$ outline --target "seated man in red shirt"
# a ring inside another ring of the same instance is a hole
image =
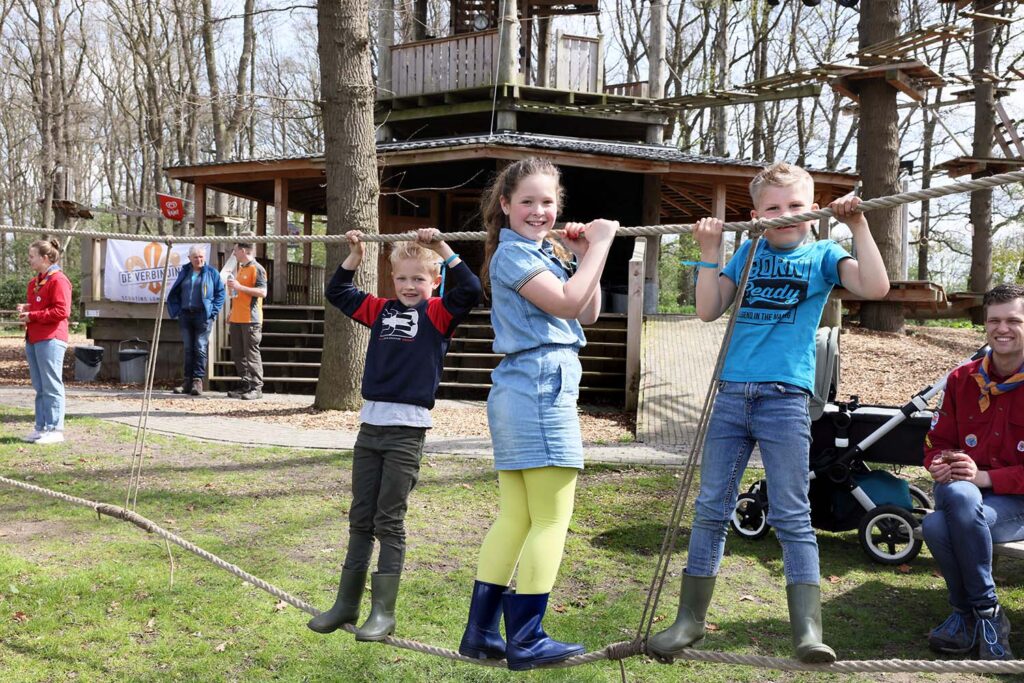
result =
[[[1008,644],[1010,623],[997,598],[992,573],[992,544],[1024,539],[1024,323],[1024,286],[999,284],[984,296],[986,337],[990,349],[986,356],[955,369],[948,378],[942,405],[925,440],[925,465],[935,482],[935,512],[925,517],[923,524],[924,539],[940,567],[949,591],[952,614],[929,634],[929,647],[942,653],[976,654],[979,659],[1014,659]]]

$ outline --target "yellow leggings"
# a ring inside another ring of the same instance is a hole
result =
[[[562,558],[566,536],[573,509],[578,469],[559,467],[544,467],[523,470],[499,471],[499,514],[482,544],[476,579],[492,584],[509,585],[518,562],[517,591],[523,594],[545,594],[550,592],[554,584]]]

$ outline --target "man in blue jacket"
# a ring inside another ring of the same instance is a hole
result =
[[[189,248],[189,263],[181,269],[167,296],[167,305],[170,318],[178,318],[184,350],[184,382],[172,391],[176,394],[202,395],[207,364],[209,337],[212,324],[222,308],[225,300],[225,287],[217,270],[206,264],[205,250],[198,244]]]

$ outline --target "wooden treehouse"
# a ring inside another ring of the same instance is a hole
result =
[[[496,171],[512,160],[539,155],[561,166],[567,198],[563,220],[617,219],[622,225],[689,223],[709,214],[731,221],[750,218],[748,184],[762,163],[691,155],[660,143],[672,104],[663,102],[664,60],[652,60],[649,82],[607,86],[601,36],[570,36],[551,29],[560,14],[597,11],[594,4],[559,4],[544,0],[505,7],[491,0],[454,0],[450,35],[392,45],[390,27],[382,26],[377,102],[380,232],[397,233],[420,227],[436,227],[443,231],[482,230],[477,211],[482,190]],[[582,350],[582,400],[636,407],[644,313],[656,312],[658,239],[616,239],[602,281],[606,311],[587,331],[588,345]],[[321,155],[179,166],[167,169],[169,177],[195,187],[195,229],[200,235],[224,228],[222,223],[211,224],[206,211],[209,192],[219,192],[250,200],[255,206],[257,233],[285,234],[290,219],[309,233],[315,217],[326,215],[325,161]],[[257,254],[271,275],[262,346],[268,391],[313,392],[317,381],[324,336],[323,284],[338,264],[319,269],[310,260],[308,247],[291,263],[287,246],[279,243]],[[486,301],[458,330],[445,363],[441,397],[485,398],[492,371],[501,358],[491,350],[492,335]],[[150,337],[155,306],[106,303],[97,286],[83,285],[94,340],[109,347],[130,336]],[[223,390],[234,380],[222,316],[211,344],[211,387]],[[181,354],[176,324],[165,325],[157,376],[169,380],[179,377]],[[857,181],[853,174],[812,171],[820,205],[849,192]],[[769,86],[740,93],[700,96],[716,106],[752,98],[791,96],[784,87]],[[85,252],[84,279],[95,284],[102,278],[103,243]],[[475,272],[483,265],[483,242],[463,242],[455,248]],[[377,293],[392,293],[387,263],[381,255]],[[664,14],[656,14],[651,33],[656,55],[664,32]],[[800,96],[817,92],[799,85]]]

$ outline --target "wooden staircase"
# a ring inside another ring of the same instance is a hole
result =
[[[314,393],[319,372],[324,332],[324,310],[322,306],[306,306],[265,304],[262,349],[265,391],[284,393]],[[438,398],[485,400],[490,387],[490,373],[503,357],[492,352],[493,333],[488,309],[475,309],[457,329],[446,357]],[[581,384],[581,402],[623,405],[625,398],[627,317],[623,314],[604,314],[595,324],[585,327],[588,342],[580,355],[583,372]],[[218,343],[210,381],[213,391],[227,391],[238,381],[231,358],[228,339]]]

